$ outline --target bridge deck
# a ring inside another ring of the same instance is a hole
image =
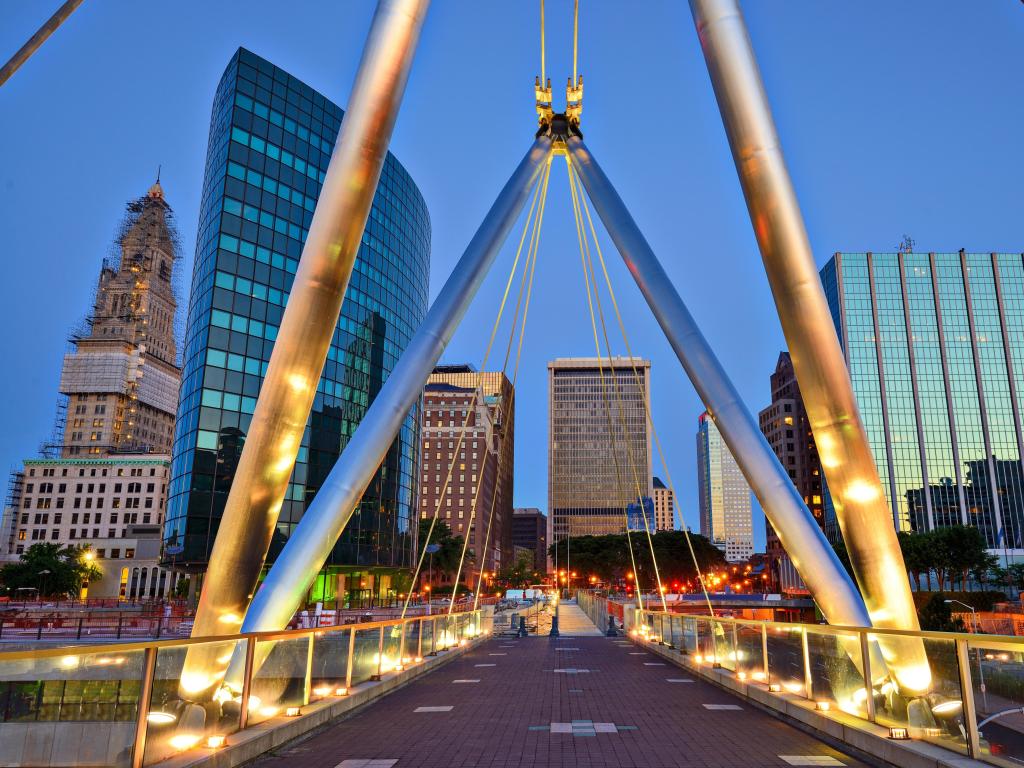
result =
[[[335,725],[258,761],[258,768],[359,768],[560,766],[586,768],[683,766],[728,768],[802,765],[861,766],[865,765],[709,684],[693,679],[684,671],[622,639],[570,635],[557,641],[534,637],[518,640],[495,639]]]

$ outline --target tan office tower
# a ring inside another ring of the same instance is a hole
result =
[[[672,490],[666,486],[660,478],[653,477],[653,495],[655,518],[655,530],[676,530],[674,517],[675,505],[675,499]]]
[[[514,443],[514,392],[509,380],[502,372],[478,372],[468,365],[437,366],[428,379],[423,395],[423,420],[421,432],[420,517],[427,520],[437,508],[438,499],[443,499],[440,514],[456,535],[468,535],[475,559],[467,573],[473,585],[479,570],[497,571],[503,567],[505,556],[511,553]],[[472,409],[465,439],[457,457],[450,487],[445,494],[444,483],[466,413]],[[475,520],[470,524],[471,508],[478,483],[480,487]],[[492,505],[494,510],[489,542],[485,542]]]
[[[171,454],[181,372],[177,366],[174,318],[177,307],[172,282],[177,256],[177,241],[170,210],[158,180],[143,197],[130,203],[116,240],[114,256],[103,261],[93,307],[83,329],[70,339],[76,348],[64,358],[59,390],[67,399],[67,410],[59,453],[62,457],[94,457],[125,453]]]
[[[704,412],[699,416],[697,439],[697,459],[701,533],[724,553],[728,562],[747,561],[753,553],[752,512],[752,492],[729,449],[708,413]]]
[[[549,431],[548,478],[549,542],[558,544],[569,536],[598,535],[624,532],[626,528],[626,506],[637,502],[638,497],[652,498],[650,427],[644,407],[644,397],[649,398],[650,361],[633,359],[640,377],[639,387],[629,358],[613,357],[610,361],[606,358],[560,358],[548,363],[549,379]]]

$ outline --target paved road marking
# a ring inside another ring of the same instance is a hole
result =
[[[644,655],[649,655],[645,652],[632,652],[628,655],[635,655],[633,656]]]
[[[334,768],[392,768],[399,761],[396,759],[345,759]]]
[[[712,710],[742,710],[742,706],[731,704],[704,704],[702,705],[705,709]]]
[[[453,706],[422,706],[417,708],[413,711],[417,713],[426,712],[449,712],[453,710]]]
[[[474,667],[494,667],[497,665],[493,663],[481,663],[479,664],[475,664]]]
[[[691,679],[677,678],[666,678],[666,681],[670,683],[691,683],[695,682]]]
[[[665,666],[665,664],[660,662],[644,662],[643,665],[646,666]]]
[[[506,653],[489,653],[488,656],[493,656],[491,657],[498,656],[505,656],[508,654]]]
[[[556,673],[575,674],[584,673],[588,673],[591,671],[588,669],[566,668],[564,669],[554,669],[553,671]]]
[[[556,651],[579,651],[580,649],[581,648],[575,647],[556,647]]]
[[[479,683],[481,679],[456,679],[452,681],[454,684],[473,683]]]
[[[780,759],[794,766],[844,766],[844,763],[831,756],[810,755],[804,756],[779,755]]]
[[[618,726],[613,723],[600,723],[587,720],[575,720],[569,723],[552,722],[547,726],[529,726],[530,731],[548,731],[553,734],[570,734],[575,737],[592,737],[599,733],[617,733],[624,730],[636,730],[636,726]]]

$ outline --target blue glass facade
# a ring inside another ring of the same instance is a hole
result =
[[[821,271],[821,278],[843,348],[878,470],[899,530],[924,531],[947,525],[966,524],[980,528],[992,550],[1024,550],[1024,471],[1021,464],[1024,369],[1024,254],[976,254],[961,252],[948,254],[886,253],[837,253]],[[835,537],[834,511],[826,504],[827,531]]]
[[[184,361],[164,540],[178,566],[201,571],[209,556],[343,114],[342,110],[293,76],[242,48],[232,58],[218,86],[213,108],[184,351]],[[388,154],[280,517],[268,560],[274,560],[427,311],[431,223],[424,200],[406,170]],[[412,559],[415,481],[418,444],[417,413],[410,415],[329,560],[328,569],[388,569],[409,567]]]

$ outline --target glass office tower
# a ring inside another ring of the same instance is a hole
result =
[[[1024,476],[1021,465],[1021,397],[1024,393],[1024,254],[959,253],[836,253],[820,273],[843,347],[876,463],[898,530],[928,531],[941,526],[961,524],[978,526],[992,550],[1011,552],[1024,548]],[[835,535],[834,510],[826,507],[830,532]]]
[[[165,557],[177,567],[202,572],[214,540],[343,114],[340,108],[290,74],[242,48],[232,58],[218,86],[213,107],[187,327],[165,536]],[[326,476],[427,311],[431,224],[423,198],[405,169],[389,153],[381,178],[268,558],[272,562]],[[316,584],[314,598],[383,597],[395,588],[392,578],[412,561],[414,513],[413,502],[418,431],[415,413],[411,413]]]

